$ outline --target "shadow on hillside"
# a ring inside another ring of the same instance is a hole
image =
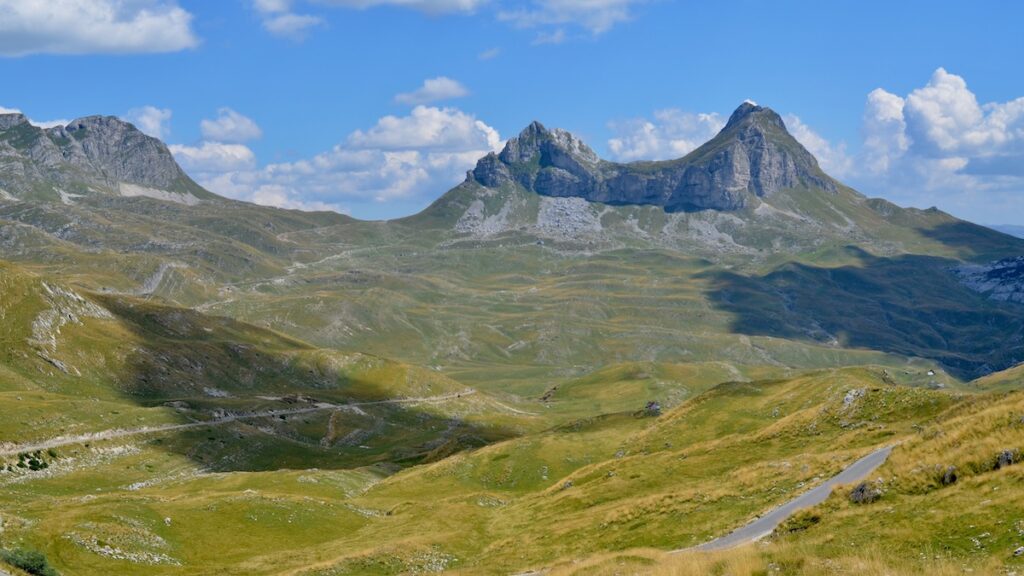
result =
[[[428,397],[460,392],[463,387],[426,369],[415,369],[374,357],[339,354],[316,349],[275,332],[224,318],[206,316],[193,311],[110,296],[97,296],[138,341],[126,358],[118,381],[126,398],[144,406],[163,406],[176,411],[182,425],[200,422],[225,414],[278,412],[270,415],[211,425],[201,424],[163,435],[152,435],[151,443],[171,452],[184,455],[214,471],[261,471],[283,469],[348,469],[378,464],[391,469],[438,460],[452,454],[515,436],[503,426],[472,423],[457,416],[473,398],[455,398],[449,405],[361,404],[401,397]],[[323,403],[339,406],[321,410]]]
[[[924,236],[940,242],[949,247],[957,250],[962,259],[978,262],[986,262],[1009,257],[1024,255],[1024,240],[983,226],[964,221],[958,221],[929,228],[919,228],[918,232]]]
[[[957,264],[949,259],[915,255],[881,258],[852,247],[860,263],[832,268],[792,263],[784,265],[763,276],[746,276],[731,272],[717,272],[704,276],[712,283],[709,298],[716,307],[734,315],[732,329],[736,333],[829,343],[935,360],[960,379],[971,379],[1024,361],[1024,306],[994,302],[960,285],[949,269]],[[952,244],[967,238],[954,229],[940,233]]]

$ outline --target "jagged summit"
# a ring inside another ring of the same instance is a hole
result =
[[[740,105],[717,136],[683,158],[659,162],[614,163],[602,160],[582,141],[564,130],[550,130],[535,121],[517,137],[510,139],[501,154],[491,154],[481,160],[469,178],[491,189],[514,183],[542,195],[558,197],[576,197],[609,204],[641,204],[663,206],[667,211],[738,210],[785,189],[808,188],[834,193],[837,184],[821,171],[815,158],[789,134],[780,116],[772,110],[747,101]]]
[[[6,130],[22,124],[28,124],[29,122],[26,116],[20,113],[6,113],[4,114],[0,114],[0,130]]]
[[[586,164],[597,164],[600,160],[596,153],[581,140],[566,130],[558,129],[548,129],[538,121],[534,121],[515,138],[510,139],[498,157],[506,163],[511,163],[528,161],[536,155],[547,156],[562,154],[570,156]]]
[[[77,119],[64,126],[45,128],[32,125],[23,114],[0,115],[0,188],[9,196],[22,199],[61,200],[98,193],[132,196],[141,195],[187,203],[215,197],[192,181],[176,162],[164,142],[143,133],[130,123],[112,116],[90,116]]]
[[[785,125],[782,119],[775,111],[770,108],[759,106],[751,100],[745,101],[733,112],[728,121],[725,128],[728,128],[742,122],[746,121],[766,123],[785,130]]]

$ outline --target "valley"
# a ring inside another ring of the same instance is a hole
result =
[[[618,163],[604,161],[576,136],[534,122],[423,212],[400,220],[362,221],[334,213],[275,209],[222,198],[204,190],[179,168],[164,145],[116,118],[89,117],[44,130],[15,114],[0,115],[0,497],[0,549],[40,552],[60,574],[186,574],[331,576],[345,574],[907,574],[1014,573],[1024,569],[1024,465],[1024,309],[1018,297],[1023,240],[931,210],[908,209],[864,196],[826,174],[773,110],[744,102],[714,139],[676,161]],[[781,522],[756,542],[725,551],[701,548],[816,488],[823,497],[771,518]],[[873,469],[857,476],[840,473],[867,456]]]

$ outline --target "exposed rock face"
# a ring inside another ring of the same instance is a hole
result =
[[[44,129],[33,125],[21,114],[0,115],[0,188],[17,197],[48,190],[80,193],[97,190],[119,195],[123,184],[201,197],[210,195],[191,180],[177,164],[167,147],[159,140],[146,135],[129,123],[111,116],[90,116],[73,121],[66,126]]]
[[[987,265],[966,265],[958,267],[955,272],[960,279],[968,288],[987,295],[990,299],[1000,301],[1024,303],[1024,257],[1016,257],[997,261]]]
[[[774,111],[745,102],[734,112],[726,126],[716,137],[684,158],[661,162],[612,163],[602,160],[584,143],[564,130],[549,130],[535,121],[517,137],[509,140],[502,153],[485,156],[469,176],[484,186],[495,187],[514,182],[541,195],[560,197],[576,197],[609,204],[642,204],[662,206],[668,211],[737,210],[749,205],[757,198],[769,197],[780,190],[805,186],[835,192],[836,183],[821,171],[814,157],[788,133],[782,120]]]

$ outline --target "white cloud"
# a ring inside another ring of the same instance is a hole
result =
[[[850,174],[854,167],[854,159],[846,153],[846,145],[843,141],[834,145],[813,130],[794,115],[789,114],[783,119],[790,134],[816,157],[821,168],[830,175],[838,178],[842,178]]]
[[[1024,97],[1005,102],[980,103],[963,78],[939,67],[925,85],[902,97],[879,88],[868,95],[863,118],[864,141],[854,182],[865,191],[884,194],[896,201],[917,206],[937,205],[978,221],[996,223],[1008,220],[1021,220],[1016,215],[1024,211],[1024,143]]]
[[[264,204],[293,208],[341,210],[343,204],[367,201],[385,202],[397,199],[431,198],[459,182],[480,157],[501,147],[502,142],[497,131],[471,115],[457,109],[419,106],[405,116],[385,116],[370,128],[353,132],[342,143],[327,151],[306,159],[255,167],[251,152],[245,146],[209,143],[196,147],[174,146],[172,150],[183,165],[202,185],[219,194]]]
[[[19,56],[41,53],[62,54],[172,52],[194,47],[199,43],[191,28],[192,15],[171,0],[0,0],[0,56]]]
[[[255,154],[246,145],[215,142],[203,142],[197,146],[172,145],[168,148],[186,171],[203,173],[225,172],[250,169],[254,168],[256,164]]]
[[[395,96],[395,101],[400,103],[414,105],[453,99],[467,96],[469,92],[461,83],[445,76],[440,76],[434,78],[426,79],[422,85],[414,91],[406,93],[402,93]]]
[[[381,6],[395,6],[409,8],[432,14],[449,13],[466,13],[471,12],[487,2],[487,0],[319,0],[324,4],[349,8],[363,9]]]
[[[873,175],[887,172],[894,161],[903,156],[909,146],[903,111],[905,103],[903,98],[879,88],[869,93],[863,116],[863,132],[862,163],[865,170]]]
[[[486,50],[478,54],[477,58],[481,61],[486,61],[491,60],[495,58],[501,54],[501,50],[499,47],[495,47]]]
[[[349,135],[346,146],[350,149],[413,150],[442,150],[447,152],[498,149],[501,144],[498,132],[483,122],[457,109],[416,106],[407,117],[386,116],[378,120],[375,126],[365,131],[358,130]]]
[[[578,25],[594,34],[601,34],[619,23],[632,19],[632,7],[645,1],[643,0],[533,0],[529,8],[499,11],[498,18],[520,27],[529,28],[547,26]]]
[[[1024,136],[1024,97],[1005,103],[991,103],[983,107],[978,104],[976,96],[968,89],[964,79],[939,67],[925,87],[914,90],[907,96],[903,110],[907,132],[917,151],[937,157],[945,157],[952,154],[961,154],[972,156],[993,154],[1012,144],[1019,144]]]
[[[306,14],[293,13],[291,0],[253,0],[253,7],[260,15],[264,28],[273,35],[299,41],[304,39],[310,28],[323,24],[323,18]]]
[[[623,161],[644,160],[661,160],[682,157],[716,135],[725,124],[725,119],[717,113],[690,113],[675,109],[667,109],[655,112],[653,121],[641,118],[612,122],[609,126],[615,136],[607,142],[613,158]]]
[[[125,116],[125,119],[135,125],[138,129],[146,134],[159,139],[166,139],[170,132],[170,122],[173,112],[169,109],[163,109],[148,105],[130,110]]]
[[[60,126],[64,126],[68,125],[72,121],[69,119],[57,119],[42,121],[37,121],[33,119],[28,119],[32,124],[46,129]]]
[[[266,30],[272,34],[277,36],[289,38],[293,40],[300,40],[304,39],[309,29],[323,23],[322,19],[316,16],[300,14],[289,13],[285,14],[281,14],[265,18],[263,23]]]
[[[201,120],[200,126],[201,132],[204,138],[211,141],[236,143],[259,139],[262,135],[262,131],[255,121],[229,108],[225,107],[219,109],[217,118]]]
[[[58,119],[43,121],[37,121],[29,117],[28,121],[34,125],[43,128],[50,128],[58,126],[64,126],[70,123],[70,120],[66,119]],[[22,114],[21,109],[11,108],[7,108],[0,105],[0,114]]]
[[[538,32],[531,44],[536,45],[555,45],[564,43],[567,38],[565,30],[563,28],[559,28],[552,31],[544,31]]]

